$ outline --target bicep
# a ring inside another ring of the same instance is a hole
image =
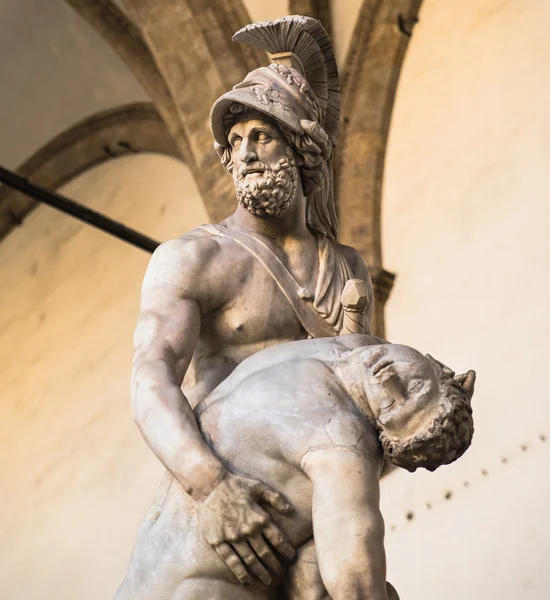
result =
[[[197,343],[200,331],[201,311],[197,292],[201,281],[201,270],[206,266],[202,264],[208,257],[206,252],[197,253],[192,242],[181,240],[173,240],[160,246],[153,255],[143,281],[141,300],[141,308],[134,336],[135,362],[152,361],[166,361],[175,366],[177,379],[180,385]]]
[[[199,337],[201,316],[198,303],[195,299],[186,297],[179,289],[166,286],[143,289],[141,310],[134,334],[134,341],[135,361],[166,361],[175,367],[176,378],[180,385],[193,354]]]

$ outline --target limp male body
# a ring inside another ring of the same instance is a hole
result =
[[[270,348],[247,359],[232,374],[194,409],[207,443],[233,472],[265,482],[284,493],[296,510],[286,516],[271,510],[272,519],[299,553],[297,563],[277,577],[267,587],[255,580],[244,589],[200,533],[198,516],[188,496],[175,484],[163,486],[141,529],[122,596],[136,600],[282,600],[389,600],[386,584],[383,520],[379,508],[379,480],[384,454],[410,471],[422,466],[432,470],[457,458],[467,449],[473,433],[470,404],[475,374],[457,376],[438,362],[408,347],[389,344],[370,336],[357,335],[295,342]],[[271,565],[264,549],[266,539],[257,533],[239,550],[245,561],[254,554],[265,561],[265,574],[257,573],[262,581]],[[233,571],[245,569],[236,556]]]

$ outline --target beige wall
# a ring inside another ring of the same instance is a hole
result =
[[[332,3],[332,11],[333,43],[338,64],[342,74],[344,69],[346,56],[350,45],[353,32],[361,7],[363,4],[363,0],[338,0]]]
[[[24,227],[13,231],[0,245],[0,379],[2,383],[0,409],[0,597],[4,600],[96,600],[112,596],[124,571],[141,518],[156,489],[161,467],[146,447],[132,421],[128,396],[132,332],[138,310],[139,290],[148,254],[80,223],[47,207],[39,207],[26,221]],[[188,168],[174,159],[156,155],[139,155],[110,161],[70,182],[62,192],[161,241],[208,220]]]
[[[0,0],[0,165],[14,170],[55,136],[85,117],[121,104],[149,100],[143,90],[115,52],[79,15],[62,0]]]
[[[288,14],[288,10],[289,0],[242,0],[250,16],[252,22],[266,20],[273,20],[279,18]]]
[[[550,442],[544,443],[537,436],[550,433],[546,372],[550,326],[549,226],[550,88],[547,75],[550,56],[550,4],[542,0],[425,0],[400,81],[389,146],[383,204],[383,235],[386,267],[398,274],[396,285],[387,309],[388,338],[426,350],[459,371],[474,367],[479,372],[475,403],[476,433],[473,447],[459,463],[432,474],[397,473],[384,485],[384,510],[395,532],[388,531],[389,576],[407,600],[431,598],[491,600],[538,599],[550,597],[550,575],[546,567],[550,536],[546,508],[550,500]],[[405,519],[409,510],[415,514],[412,522]]]

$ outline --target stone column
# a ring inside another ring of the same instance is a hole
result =
[[[342,129],[336,171],[336,190],[340,222],[340,234],[343,243],[351,245],[361,253],[371,273],[376,299],[373,328],[374,334],[385,337],[384,306],[392,287],[395,276],[384,269],[382,259],[381,222],[382,183],[388,134],[397,85],[404,57],[410,38],[410,28],[416,20],[422,0],[365,0],[355,29],[343,78],[342,115]]]

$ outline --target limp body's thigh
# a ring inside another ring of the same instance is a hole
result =
[[[182,600],[188,598],[207,598],[207,596],[192,596],[186,594],[185,590],[193,581],[208,580],[229,584],[237,583],[234,576],[206,541],[200,532],[192,502],[167,472],[154,501],[141,525],[126,576],[116,595],[114,600]]]

